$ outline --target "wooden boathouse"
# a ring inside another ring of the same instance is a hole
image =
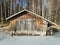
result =
[[[48,28],[48,27],[53,25],[58,26],[58,25],[40,16],[26,9],[25,9],[21,11],[5,19],[8,21],[10,21],[10,24],[6,27],[3,28],[11,31],[13,31],[17,34],[28,34],[37,35],[35,34],[40,35],[46,35]],[[51,31],[52,33],[50,34],[53,34],[53,31]]]

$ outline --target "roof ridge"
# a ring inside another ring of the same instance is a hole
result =
[[[13,17],[13,16],[17,16],[16,15],[25,11],[29,12],[36,15],[37,16],[45,20],[46,21],[51,23],[57,26],[59,26],[57,24],[41,16],[29,10],[25,9],[21,11],[16,13],[16,14],[13,15],[5,19],[7,20]]]

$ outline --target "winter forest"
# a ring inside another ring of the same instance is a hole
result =
[[[22,9],[27,9],[45,18],[55,23],[60,24],[60,0],[0,0],[0,24],[2,24],[6,22],[6,18],[12,15],[13,15],[18,12],[24,10]]]

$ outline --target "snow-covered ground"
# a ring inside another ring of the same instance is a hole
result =
[[[60,45],[60,37],[56,36],[58,37],[54,36],[13,36],[13,37],[8,35],[4,33],[2,34],[1,32],[0,37],[0,45]]]

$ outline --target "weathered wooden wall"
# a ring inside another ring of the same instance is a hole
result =
[[[12,24],[13,27],[16,26],[15,24],[16,24],[17,21],[21,21],[22,23],[19,22],[20,23],[20,26],[22,24],[22,27],[21,28],[24,29],[25,27],[24,27],[25,24],[24,23],[25,23],[25,19],[26,21],[29,20],[30,22],[28,22],[28,23],[26,22],[27,23],[27,29],[29,29],[28,27],[30,26],[30,28],[32,28],[32,25],[35,30],[39,30],[44,27],[43,25],[47,26],[47,25],[45,25],[46,23],[45,23],[46,21],[44,22],[44,20],[38,17],[33,14],[30,13],[26,13],[22,15],[20,14],[22,16],[19,16],[16,18],[10,20],[10,24]],[[22,20],[24,20],[24,22],[22,22]],[[31,25],[28,24],[30,23]],[[31,22],[31,21],[33,21]],[[19,28],[19,26],[18,27]],[[30,20],[29,19],[30,19]],[[23,24],[22,23],[23,23]],[[19,25],[19,24],[18,24]],[[34,26],[33,25],[34,25]],[[47,29],[46,30],[47,30]]]

